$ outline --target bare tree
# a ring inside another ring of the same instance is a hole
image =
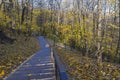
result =
[[[97,32],[98,37],[97,42],[97,55],[98,63],[102,62],[102,45],[101,43],[102,39],[101,41],[102,33],[102,28],[101,21],[102,17],[101,19],[102,15],[101,17],[102,7],[102,0],[98,0],[98,11],[97,20],[98,18],[97,23],[97,30],[98,34]]]
[[[117,47],[116,51],[116,55],[117,55],[119,59],[119,64],[120,62],[120,0],[119,1],[118,5],[119,7],[119,35]]]

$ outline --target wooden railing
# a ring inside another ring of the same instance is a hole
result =
[[[58,55],[57,55],[55,50],[53,50],[53,57],[54,57],[56,72],[55,70],[56,74],[56,80],[69,80],[65,69],[63,65],[59,59]]]

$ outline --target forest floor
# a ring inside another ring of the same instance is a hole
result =
[[[60,59],[64,65],[66,69],[69,76],[70,80],[120,80],[120,65],[107,62],[104,62],[98,65],[96,59],[94,59],[87,57],[81,55],[81,52],[72,51],[68,50],[64,50],[66,49],[60,47],[56,47],[56,50]]]
[[[13,43],[11,43],[7,42],[9,43],[4,43],[0,44],[0,79],[1,79],[6,76],[7,76],[22,63],[24,62],[22,61],[24,61],[32,55],[37,51],[40,49],[39,43],[38,43],[37,39],[36,39],[33,37],[29,37],[29,40],[25,41],[26,37],[24,36],[15,36],[17,37],[13,37],[17,40]]]

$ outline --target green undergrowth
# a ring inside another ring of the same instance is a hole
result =
[[[69,76],[70,80],[120,80],[120,65],[111,63],[105,62],[98,64],[97,65],[97,61],[94,59],[90,58],[80,55],[80,52],[74,52],[67,50],[66,50],[62,48],[57,47],[56,50],[60,59],[64,65],[66,69]]]
[[[38,40],[33,37],[29,37],[29,40],[25,41],[26,39],[26,37],[24,36],[18,36],[17,35],[16,40],[13,44],[8,43],[0,44],[0,78],[2,78],[9,75],[13,70],[14,72],[14,68],[15,70],[20,64],[32,55],[37,51],[41,48],[40,47],[38,41]]]

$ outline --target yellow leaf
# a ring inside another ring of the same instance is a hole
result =
[[[31,74],[26,75],[29,76],[29,77],[33,75]]]
[[[1,73],[0,72],[0,77],[4,76],[5,73],[3,69]]]

